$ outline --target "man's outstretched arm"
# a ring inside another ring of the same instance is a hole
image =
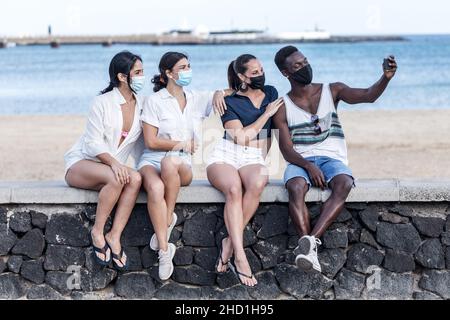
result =
[[[389,57],[388,60],[389,65],[389,69],[386,70],[383,65],[383,74],[381,78],[373,85],[369,88],[365,89],[352,88],[348,86],[343,83],[335,83],[331,85],[333,95],[336,106],[339,101],[343,101],[349,104],[370,103],[374,103],[383,93],[387,87],[391,79],[394,77],[397,70],[397,64],[394,57]]]

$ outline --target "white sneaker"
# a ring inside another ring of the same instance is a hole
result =
[[[166,281],[167,280],[172,276],[174,270],[174,266],[172,261],[175,255],[176,251],[176,247],[173,243],[169,243],[167,252],[165,252],[161,250],[159,252],[159,276],[162,281]]]
[[[322,272],[321,266],[318,259],[318,255],[317,251],[318,249],[318,245],[322,244],[320,240],[312,236],[305,236],[300,239],[298,243],[298,247],[293,251],[297,256],[295,261],[298,268],[304,271],[308,271],[315,270],[319,272]]]
[[[159,249],[159,243],[157,238],[156,233],[154,233],[151,239],[150,244],[150,248],[154,251],[158,251]],[[171,225],[169,226],[167,234],[167,241],[169,241],[171,234],[177,222],[177,216],[174,212],[173,215],[173,220]]]

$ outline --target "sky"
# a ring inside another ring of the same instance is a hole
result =
[[[176,28],[194,28],[198,26],[206,26],[212,31],[232,29],[268,29],[271,33],[288,32],[299,32],[313,29],[317,26],[328,31],[333,35],[416,34],[450,34],[450,1],[444,0],[343,0],[339,1],[325,0],[259,0],[255,1],[235,0],[134,0],[130,1],[106,0],[15,0],[0,2],[0,36],[43,35],[47,33],[48,25],[52,25],[53,33],[61,35],[90,35],[158,33]]]

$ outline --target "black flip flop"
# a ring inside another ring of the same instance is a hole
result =
[[[118,255],[114,253],[112,253],[113,263],[114,267],[119,271],[124,272],[128,270],[129,266],[129,257],[127,256],[126,262],[123,266],[119,266],[117,262],[114,260],[120,261],[121,265],[122,263],[122,259],[124,255],[124,250],[122,247],[120,254]]]
[[[257,284],[254,286],[249,286],[244,283],[241,279],[240,276],[253,280],[255,278],[253,272],[250,276],[242,273],[238,271],[237,266],[236,266],[234,261],[230,261],[230,265],[231,269],[233,272],[237,277],[241,285],[243,285],[250,288],[253,288],[257,286]]]
[[[95,262],[102,266],[107,266],[110,264],[112,259],[112,258],[110,254],[110,259],[107,261],[100,258],[96,253],[99,253],[104,255],[106,259],[108,250],[112,253],[112,251],[108,244],[107,244],[105,240],[105,246],[102,248],[96,247],[94,244],[93,238],[91,234],[91,241],[93,249],[93,252],[92,252]]]
[[[221,272],[217,271],[218,267],[219,267],[219,263],[221,263],[223,267],[224,266],[226,265],[229,266],[230,260],[226,261],[226,262],[222,260],[223,246],[223,240],[227,238],[223,238],[220,244],[219,255],[216,261],[215,268],[215,273],[218,274],[225,274],[229,271],[229,267],[225,272]]]

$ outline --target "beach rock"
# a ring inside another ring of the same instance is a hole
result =
[[[250,225],[247,225],[244,231],[244,248],[246,248],[253,245],[257,243],[258,239],[255,232],[254,231],[251,227]]]
[[[30,211],[32,225],[35,227],[42,229],[42,230],[46,228],[48,217],[46,214],[39,212],[34,211]]]
[[[364,230],[361,230],[360,240],[358,240],[362,243],[368,244],[369,245],[379,250],[383,249],[382,248],[376,241],[371,232],[366,229],[362,229]]]
[[[350,244],[357,243],[360,241],[360,236],[363,229],[361,224],[356,219],[352,219],[348,227],[348,240]]]
[[[445,227],[445,231],[448,232],[450,232],[450,206],[448,210],[447,209],[448,215],[446,221]]]
[[[377,207],[373,206],[369,206],[368,208],[363,211],[359,213],[360,218],[363,224],[370,230],[374,232],[375,232],[379,223],[378,218],[379,220],[379,215],[380,215]]]
[[[68,267],[74,265],[79,266],[83,266],[85,261],[85,254],[83,248],[78,248],[65,246],[55,245],[48,245],[45,255],[44,269],[50,271],[66,271]]]
[[[54,214],[50,219],[47,224],[45,236],[46,239],[49,244],[61,245],[65,245],[75,247],[86,247],[90,245],[90,237],[88,228],[85,225],[80,215],[62,214]]]
[[[195,254],[194,263],[206,270],[214,272],[215,270],[216,259],[217,259],[219,253],[217,249],[218,248],[204,248],[197,250]],[[188,263],[184,265],[188,265],[192,264],[192,254],[191,256],[191,263]]]
[[[446,250],[446,265],[447,269],[450,269],[450,247],[447,247]]]
[[[8,220],[7,214],[7,210],[4,208],[0,207],[0,224],[7,224]]]
[[[80,275],[81,285],[81,289],[85,292],[89,292],[101,290],[107,287],[117,276],[117,272],[108,268],[103,268],[102,270],[94,272],[90,272],[89,270],[85,269],[81,269]]]
[[[338,300],[343,300],[360,299],[365,286],[365,276],[358,273],[353,272],[347,269],[342,269],[338,275],[336,279],[334,287],[335,293],[335,298]]]
[[[125,247],[124,250],[125,253],[129,262],[128,272],[142,271],[143,269],[142,263],[141,260],[141,253],[139,249],[140,248],[132,247]]]
[[[190,219],[186,220],[183,230],[182,238],[186,246],[203,247],[213,247],[216,245],[215,240],[215,229],[217,221],[217,217],[212,214],[197,213]]]
[[[186,284],[190,284],[202,286],[211,286],[215,284],[216,277],[215,273],[206,270],[195,264],[187,267],[176,267],[173,275],[173,279],[177,282]]]
[[[425,241],[420,247],[415,256],[417,262],[421,265],[426,268],[435,269],[445,269],[445,254],[442,245],[438,239],[431,239]]]
[[[322,268],[322,272],[327,278],[333,279],[336,275],[342,268],[345,264],[347,259],[345,251],[341,249],[328,249],[330,250],[325,250],[319,253],[319,262]]]
[[[257,256],[253,251],[252,249],[248,248],[245,249],[246,256],[249,262],[249,264],[253,273],[255,274],[261,271],[262,269],[262,265],[260,260]]]
[[[155,234],[148,215],[148,210],[144,207],[140,206],[136,206],[124,231],[122,235],[122,245],[125,247],[141,247],[148,246],[152,235]]]
[[[299,299],[302,299],[308,297],[315,299],[320,299],[333,285],[333,281],[323,276],[322,274],[315,272],[306,273],[293,266],[285,264],[282,264],[275,267],[275,275],[277,280],[280,285],[281,290]]]
[[[261,239],[267,239],[279,235],[283,234],[287,232],[289,217],[288,209],[286,206],[274,205],[269,207],[267,212],[264,216],[264,220],[261,229],[257,233],[257,237]]]
[[[146,273],[129,273],[120,276],[117,280],[115,287],[115,291],[117,295],[126,299],[138,299],[147,300],[152,299],[156,291],[155,285],[150,275]]]
[[[222,292],[217,292],[216,298],[219,300],[233,301],[238,301],[251,300],[251,297],[248,292],[248,289],[243,286],[237,286],[227,289],[226,289]]]
[[[350,212],[345,208],[344,208],[339,216],[337,217],[336,222],[341,223],[346,222],[352,219],[352,216]]]
[[[174,258],[174,264],[178,266],[182,266],[191,265],[193,262],[194,256],[194,252],[192,247],[183,247],[177,248],[177,251]]]
[[[31,230],[32,228],[31,221],[31,217],[29,213],[25,212],[17,212],[12,215],[9,222],[9,226],[12,231],[19,233],[25,233]]]
[[[141,261],[144,268],[145,269],[147,269],[157,264],[158,262],[158,255],[156,251],[151,250],[149,246],[147,246],[142,249],[141,256]],[[175,256],[174,261],[175,265],[177,262],[177,260],[175,260],[177,257],[178,251],[182,249],[183,248],[177,248],[177,252]]]
[[[238,277],[229,269],[227,272],[223,273],[217,275],[217,284],[220,289],[225,289],[230,288],[239,284],[240,283]]]
[[[4,256],[8,255],[10,251],[14,246],[18,240],[16,235],[12,231],[8,229],[6,224],[0,223],[0,256]]]
[[[386,247],[400,251],[408,253],[415,253],[419,247],[421,243],[421,239],[419,234],[415,228],[410,224],[392,224],[383,222],[378,226],[377,233],[377,242]]]
[[[42,254],[45,247],[45,240],[41,230],[39,229],[33,229],[26,234],[23,238],[19,240],[12,250],[12,253],[17,254],[25,255],[30,258],[35,259],[39,258]]]
[[[78,284],[78,278],[71,273],[67,273],[58,271],[50,271],[46,273],[45,279],[45,283],[52,287],[52,288],[56,290],[63,295],[69,294]]]
[[[4,272],[7,268],[7,264],[4,262],[2,258],[0,258],[0,274]]]
[[[326,231],[323,237],[324,242],[323,243],[324,247],[327,248],[331,249],[340,248],[347,248],[348,246],[348,230],[345,228],[338,228],[338,229]]]
[[[58,292],[51,287],[45,284],[37,286],[33,286],[28,292],[27,297],[28,300],[64,300],[64,297]]]
[[[257,287],[253,288],[247,288],[247,291],[252,298],[256,300],[276,300],[282,293],[277,284],[276,279],[272,272],[263,272],[256,276],[258,283]]]
[[[413,296],[414,300],[430,300],[428,301],[437,300],[444,300],[440,297],[430,292],[424,291],[422,292],[414,292]]]
[[[431,218],[423,217],[413,217],[413,223],[419,232],[421,234],[428,237],[439,237],[440,235],[444,230],[445,221],[444,219],[429,217]]]
[[[165,285],[158,290],[155,295],[155,298],[161,300],[200,300],[201,298],[201,288],[194,288],[171,282]]]
[[[287,236],[281,235],[266,240],[260,241],[252,247],[260,259],[264,270],[272,268],[278,264],[278,259],[284,252],[287,248]]]
[[[43,260],[42,258],[38,260],[32,260],[23,262],[20,273],[23,278],[32,282],[36,284],[40,284],[44,283],[45,279],[45,272],[43,268]]]
[[[442,233],[441,237],[441,241],[443,245],[448,246],[450,246],[450,232],[448,231],[443,233]]]
[[[398,274],[389,272],[385,270],[377,272],[367,279],[367,298],[373,300],[412,300],[414,288],[414,276],[410,273]]]
[[[347,257],[346,267],[350,270],[366,274],[371,272],[369,270],[375,266],[380,266],[384,258],[384,254],[370,246],[363,244],[356,244],[351,247],[348,253],[348,259]]]
[[[419,282],[419,287],[423,289],[434,293],[445,299],[450,299],[450,270],[442,271],[432,270],[428,270],[424,272],[423,276]]]
[[[400,215],[388,212],[383,212],[382,214],[381,212],[380,219],[382,221],[387,222],[395,224],[406,224],[410,222],[410,220],[406,217],[404,217]]]
[[[413,256],[410,254],[405,253],[389,249],[386,250],[386,254],[383,267],[388,270],[393,272],[400,273],[410,272],[415,270],[415,262]]]
[[[21,256],[10,256],[7,262],[8,270],[14,273],[19,273],[23,262],[23,257]]]
[[[18,299],[22,297],[26,294],[26,285],[22,278],[15,274],[8,273],[0,275],[0,300],[13,300]]]

